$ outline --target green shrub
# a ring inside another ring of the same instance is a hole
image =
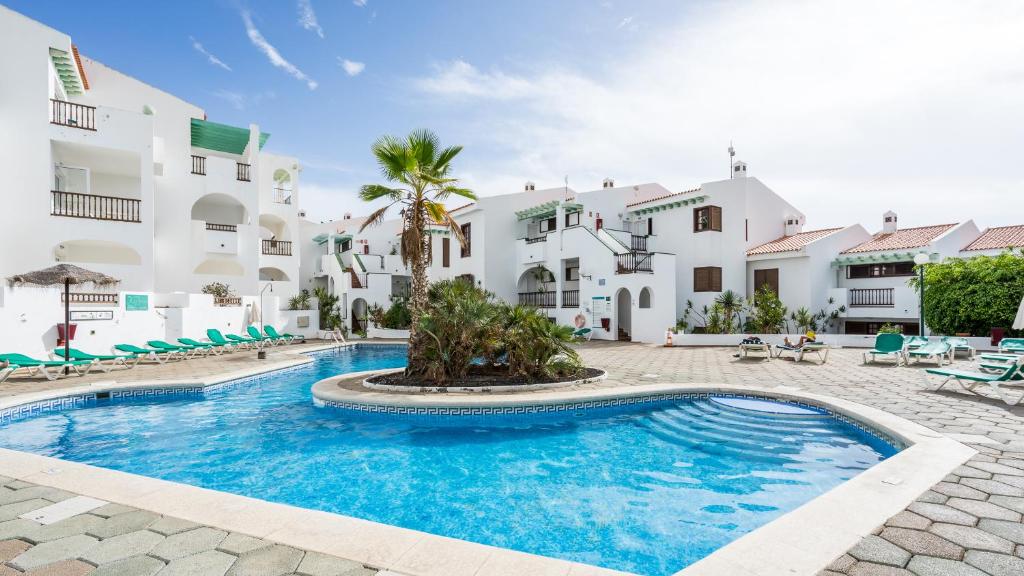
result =
[[[774,334],[779,332],[785,324],[787,313],[787,309],[782,303],[775,292],[766,284],[755,292],[747,320],[748,328],[759,333],[768,334]]]
[[[894,334],[902,334],[903,329],[902,325],[894,325],[891,323],[887,322],[881,326],[878,331],[879,334],[885,334],[889,333]]]
[[[297,294],[291,297],[288,302],[289,310],[308,310],[310,306],[311,295],[308,290],[304,289]]]

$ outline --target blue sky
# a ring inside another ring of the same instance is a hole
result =
[[[205,108],[211,120],[242,125],[254,121],[273,134],[266,148],[301,159],[303,203],[314,220],[367,211],[354,196],[359,185],[378,180],[368,148],[376,137],[428,126],[446,142],[466,146],[456,170],[482,196],[515,191],[528,179],[542,187],[560,185],[565,175],[577,190],[598,188],[603,177],[615,177],[619,183],[659,182],[675,191],[726,176],[730,139],[755,175],[804,210],[811,228],[860,222],[875,231],[885,210],[895,209],[904,225],[922,225],[973,218],[982,226],[1024,222],[1024,181],[1017,171],[1000,168],[1024,153],[1024,34],[1024,3],[1009,1],[978,4],[952,1],[835,3],[746,1],[708,2],[597,0],[540,1],[230,0],[137,3],[0,0],[14,9],[71,35],[82,53]],[[957,206],[966,196],[974,200],[968,211]],[[286,62],[272,62],[267,44]]]

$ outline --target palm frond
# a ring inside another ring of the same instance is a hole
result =
[[[439,143],[437,136],[431,131],[423,129],[412,131],[408,138],[408,148],[413,159],[421,172],[428,172],[432,170],[437,157],[437,150]]]
[[[438,199],[444,199],[453,194],[470,200],[477,200],[476,194],[471,190],[455,186],[444,186],[435,193],[435,197]]]
[[[376,210],[368,216],[366,220],[361,225],[359,229],[360,232],[364,231],[367,227],[375,226],[381,223],[386,213],[394,204],[393,202]]]
[[[371,150],[377,161],[383,175],[387,180],[407,183],[406,174],[415,168],[413,159],[406,144],[393,136],[382,136],[371,146]]]
[[[365,185],[360,188],[359,195],[363,201],[370,202],[387,197],[393,202],[401,200],[404,194],[403,190],[375,184]]]
[[[433,166],[434,173],[442,175],[447,174],[450,169],[450,165],[453,159],[462,151],[463,147],[461,146],[451,146],[443,150],[438,154]]]

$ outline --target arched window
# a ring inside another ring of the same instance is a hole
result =
[[[650,288],[644,287],[641,291],[639,295],[639,308],[644,309],[651,308],[652,302],[652,292]]]

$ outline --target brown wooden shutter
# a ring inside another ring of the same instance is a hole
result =
[[[768,285],[778,296],[779,292],[779,271],[776,267],[775,269],[763,269],[755,270],[755,279],[754,286],[755,292],[760,291],[764,285]]]
[[[710,206],[710,229],[716,231],[722,231],[722,212],[720,207],[716,206]]]
[[[722,289],[722,269],[719,267],[713,267],[708,270],[710,270],[711,284],[710,291],[720,292]]]
[[[450,238],[444,237],[442,240],[442,266],[446,268],[450,266]]]
[[[708,291],[709,278],[708,269],[706,268],[694,268],[694,292],[701,292]]]

